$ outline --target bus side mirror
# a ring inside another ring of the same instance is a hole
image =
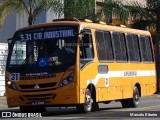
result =
[[[10,38],[7,40],[8,42],[9,45],[12,41],[12,38]]]
[[[9,50],[12,40],[12,38],[10,38],[7,40],[8,44],[8,48]]]
[[[82,35],[86,32],[83,30],[81,30],[79,34],[80,35]]]
[[[85,33],[87,33],[83,30],[81,30],[79,34],[80,38],[81,41],[82,39],[83,38]]]

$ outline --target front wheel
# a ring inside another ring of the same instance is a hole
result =
[[[85,112],[86,113],[91,111],[92,110],[92,106],[93,100],[91,95],[91,91],[88,89],[86,90],[85,99],[85,103],[84,104],[80,104],[76,106],[77,110],[81,112]]]

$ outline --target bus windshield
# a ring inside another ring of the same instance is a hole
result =
[[[75,64],[76,52],[76,46],[78,34],[78,27],[74,26],[53,26],[51,27],[44,27],[25,30],[17,32],[14,36],[12,44],[10,48],[10,54],[8,62],[9,66],[26,67],[24,66],[43,67],[51,67],[63,65]]]

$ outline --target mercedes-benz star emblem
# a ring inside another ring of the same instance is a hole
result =
[[[34,88],[40,88],[40,87],[37,83]]]

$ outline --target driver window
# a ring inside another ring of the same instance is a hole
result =
[[[81,68],[87,64],[89,62],[93,60],[94,56],[93,48],[92,37],[91,31],[89,29],[85,29],[83,30],[84,32],[82,36],[82,38],[80,44],[80,58]]]

